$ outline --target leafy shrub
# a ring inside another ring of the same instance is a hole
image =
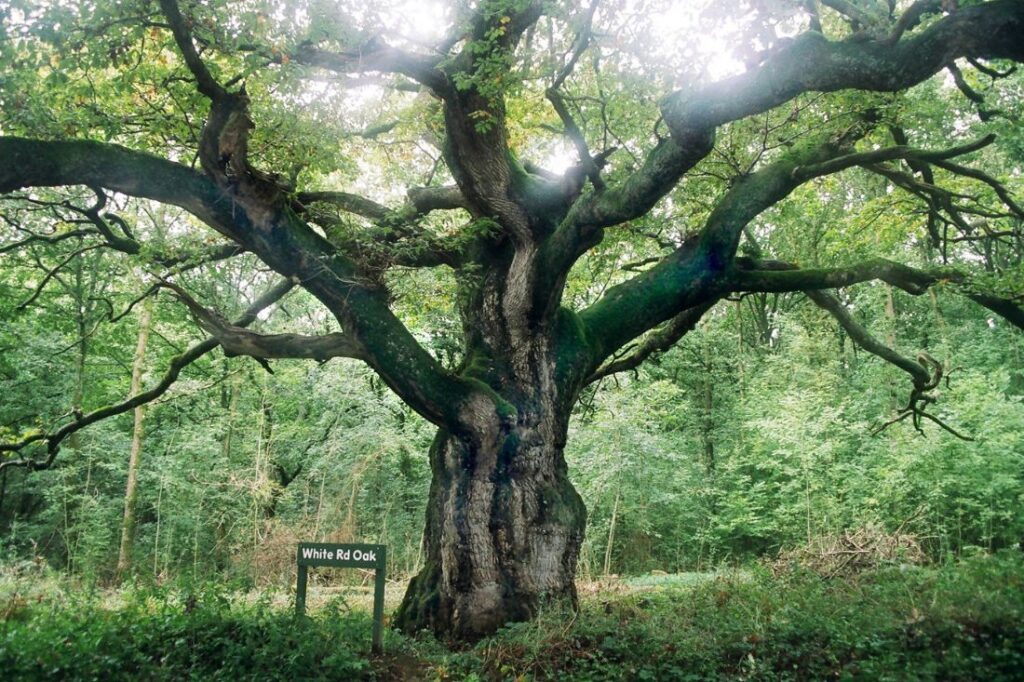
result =
[[[78,598],[66,591],[51,600],[25,599],[15,617],[0,624],[0,667],[6,680],[66,679],[75,680],[230,680],[403,679],[454,680],[809,680],[832,679],[909,680],[1016,680],[1024,666],[1024,555],[1010,552],[931,567],[890,567],[832,579],[799,568],[776,575],[763,566],[744,571],[631,581],[618,591],[604,590],[585,597],[579,613],[551,608],[529,623],[513,624],[474,646],[453,652],[431,638],[416,641],[388,632],[383,659],[368,657],[370,618],[334,601],[306,619],[296,620],[289,608],[272,607],[269,595],[252,605],[218,588],[176,590],[140,589],[121,593],[118,604],[104,604],[96,594]]]
[[[153,590],[130,593],[122,608],[106,609],[94,599],[41,607],[29,618],[0,624],[0,666],[6,680],[66,679],[79,680],[194,679],[198,680],[237,679],[283,680],[310,679],[365,679],[372,673],[364,653],[371,627],[368,615],[331,613],[323,617],[297,620],[289,611],[271,609],[266,601],[246,606],[228,598],[224,592],[212,588],[178,595]]]

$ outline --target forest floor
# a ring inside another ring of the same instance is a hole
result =
[[[412,638],[387,630],[383,656],[369,656],[369,597],[362,589],[321,587],[310,590],[310,617],[296,622],[288,591],[237,592],[215,585],[95,590],[28,568],[0,572],[0,675],[6,680],[69,679],[426,680],[810,680],[833,679],[896,680],[1018,680],[1024,678],[1024,556],[1016,551],[924,567],[898,565],[829,579],[804,570],[773,571],[761,565],[713,574],[650,575],[581,584],[580,612],[545,611],[534,622],[512,625],[472,647],[450,647],[430,637]],[[388,613],[401,595],[401,584],[389,584]]]

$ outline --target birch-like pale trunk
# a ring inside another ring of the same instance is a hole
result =
[[[116,571],[117,582],[124,580],[132,570],[132,556],[137,520],[138,474],[143,445],[146,404],[141,404],[134,409],[134,420],[128,465],[121,538]],[[148,297],[142,304],[137,341],[132,367],[130,395],[135,396],[141,392],[143,375],[145,368],[145,355],[152,323],[153,299]]]

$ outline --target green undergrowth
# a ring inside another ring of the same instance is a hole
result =
[[[876,680],[1017,680],[1024,669],[1024,555],[1006,552],[933,567],[895,567],[841,579],[825,579],[805,571],[776,575],[760,568],[702,577],[694,574],[631,579],[584,596],[579,614],[549,609],[533,622],[513,625],[470,648],[453,651],[429,637],[410,639],[389,631],[383,657],[369,656],[369,615],[332,602],[301,621],[269,597],[253,603],[218,588],[175,590],[135,590],[83,596],[72,591],[0,591],[0,671],[4,680],[229,679],[236,680],[375,679],[438,680],[792,680],[853,679]]]
[[[344,680],[373,679],[372,666],[365,653],[369,646],[370,616],[329,605],[310,618],[297,619],[290,611],[271,607],[268,599],[248,604],[215,587],[192,591],[141,590],[123,593],[116,607],[95,596],[12,603],[9,595],[5,622],[0,627],[0,678],[7,680],[67,679],[72,680]]]
[[[450,655],[435,665],[435,679],[663,680],[1020,680],[1024,674],[1024,558],[1017,553],[972,559],[936,568],[897,567],[845,579],[824,579],[814,574],[797,572],[777,577],[762,569],[719,575],[706,581],[655,576],[648,590],[598,595],[586,601],[577,617],[550,611],[532,623],[513,625],[469,650]]]

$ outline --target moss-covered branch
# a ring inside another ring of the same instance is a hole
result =
[[[906,372],[911,378],[913,386],[906,406],[900,410],[897,416],[876,429],[875,434],[891,425],[910,417],[915,428],[923,433],[921,418],[931,421],[958,438],[973,441],[927,411],[928,406],[936,401],[936,396],[931,392],[939,385],[944,373],[943,365],[925,351],[918,353],[916,359],[911,359],[879,341],[862,325],[856,321],[847,309],[835,296],[820,290],[809,290],[804,293],[817,305],[828,312],[861,348]]]
[[[1016,0],[1002,0],[967,8],[938,21],[920,33],[904,40],[854,41],[831,42],[817,31],[806,32],[767,58],[762,64],[747,73],[702,87],[677,91],[663,101],[662,115],[672,134],[672,140],[661,140],[646,157],[641,168],[622,183],[586,197],[575,207],[567,231],[574,233],[619,224],[643,215],[676,184],[681,177],[713,150],[716,128],[726,123],[762,113],[809,91],[829,92],[847,89],[893,92],[913,86],[932,76],[958,57],[1024,59],[1024,5]]]
[[[416,54],[393,47],[378,39],[374,38],[356,49],[350,50],[334,50],[307,43],[300,45],[289,57],[290,61],[342,74],[382,72],[402,74],[426,86],[436,90],[443,90],[448,86],[443,72],[438,68],[441,58],[437,56]]]
[[[218,187],[209,177],[180,164],[111,144],[86,141],[53,142],[0,137],[0,194],[28,187],[86,184],[179,206],[253,253],[280,274],[294,278],[324,304],[359,345],[362,356],[408,404],[432,422],[457,427],[462,402],[477,390],[473,385],[450,375],[415,339],[389,308],[388,295],[275,196],[241,198]]]
[[[605,364],[587,378],[586,383],[589,384],[616,373],[627,371],[637,368],[653,355],[668,350],[688,333],[694,329],[704,314],[714,306],[717,300],[710,300],[691,308],[683,311],[667,322],[663,327],[651,333],[625,355]]]
[[[214,183],[206,176],[186,166],[118,145],[84,140],[49,141],[0,136],[0,194],[31,187],[51,187],[71,185],[86,185],[105,188],[133,196],[150,199],[182,208],[231,239],[239,237],[232,220],[231,202],[221,197]]]
[[[787,263],[768,261],[759,262],[739,260],[738,267],[729,278],[729,290],[736,292],[788,292],[836,288],[874,280],[880,280],[914,295],[924,294],[928,288],[941,281],[963,282],[965,278],[963,271],[946,267],[922,270],[882,258],[877,258],[850,266],[830,269],[802,269]]]
[[[349,335],[339,332],[318,336],[312,336],[288,333],[276,334],[260,334],[231,323],[215,312],[204,307],[182,288],[174,283],[165,281],[160,286],[171,289],[188,308],[204,330],[217,340],[228,356],[242,355],[261,360],[286,358],[297,359],[312,359],[322,362],[332,358],[342,357],[362,359],[361,349]]]
[[[959,57],[1024,59],[1024,4],[1016,0],[1000,0],[963,9],[936,22],[916,35],[894,43],[886,41],[830,41],[818,32],[805,32],[750,72],[691,91],[678,91],[667,99],[662,109],[665,120],[677,141],[684,147],[689,140],[700,138],[724,123],[766,111],[806,92],[829,92],[852,88],[870,91],[893,92],[910,87],[928,78]]]
[[[810,176],[798,169],[813,167],[843,155],[843,144],[850,140],[830,141],[804,145],[763,169],[738,179],[714,208],[701,231],[654,267],[608,290],[605,296],[580,314],[595,341],[595,368],[619,348],[649,330],[687,309],[718,298],[726,289],[725,277],[730,270],[743,228],[755,217],[784,198]],[[861,135],[862,129],[849,132],[850,137]]]
[[[962,270],[950,267],[921,269],[880,258],[845,267],[802,269],[793,264],[776,261],[752,261],[738,258],[736,269],[729,275],[727,287],[732,292],[792,292],[839,288],[870,281],[883,281],[912,295],[921,295],[931,287],[944,282],[961,285],[965,296],[996,313],[1018,328],[1024,331],[1024,309],[1014,300],[976,291],[970,286],[970,276]]]

